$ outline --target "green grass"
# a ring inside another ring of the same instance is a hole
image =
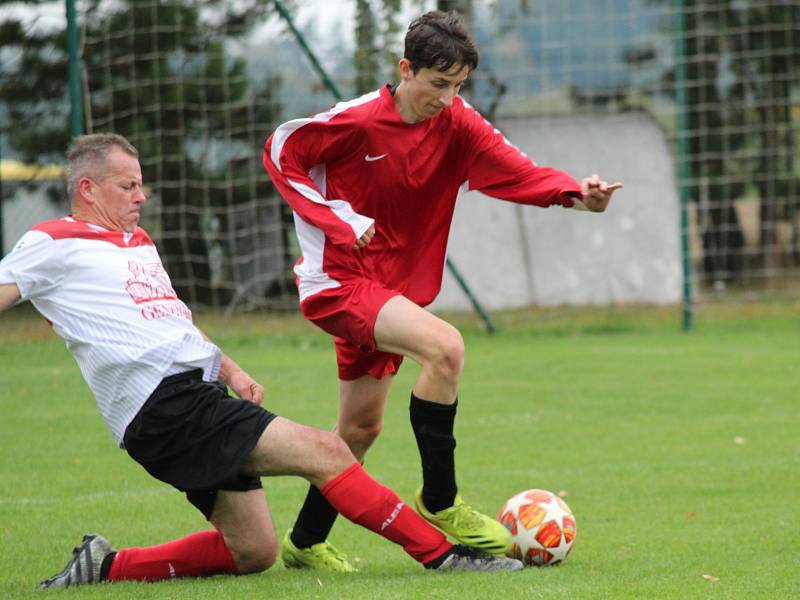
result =
[[[456,427],[459,485],[466,499],[494,514],[508,496],[532,486],[564,492],[578,519],[578,542],[563,566],[497,575],[427,573],[391,544],[341,519],[332,533],[334,543],[358,559],[362,572],[355,577],[293,572],[278,566],[260,575],[113,586],[113,598],[458,598],[800,598],[800,307],[786,304],[778,306],[710,308],[698,316],[695,332],[681,333],[676,312],[638,309],[510,313],[499,316],[500,334],[484,335],[471,318],[455,317],[466,338],[467,354]],[[33,589],[38,581],[60,569],[83,532],[100,531],[119,547],[159,543],[208,526],[180,494],[150,478],[113,443],[64,344],[23,310],[0,318],[0,441],[0,540],[0,598],[42,598]],[[269,390],[266,405],[281,415],[329,429],[336,412],[336,373],[329,339],[295,317],[243,316],[227,322],[199,314],[196,321]],[[366,469],[409,501],[419,481],[418,459],[407,416],[408,393],[418,368],[409,361],[398,376],[387,407],[384,433],[368,456]],[[295,477],[263,480],[279,536],[292,522],[306,489]],[[54,592],[54,597],[111,598],[109,585]]]

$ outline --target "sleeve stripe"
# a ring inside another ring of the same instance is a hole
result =
[[[304,184],[287,179],[288,183],[300,194],[307,199],[313,202],[327,206],[340,220],[347,223],[353,230],[357,238],[360,238],[374,222],[373,219],[360,215],[353,210],[350,203],[339,199],[327,200],[320,195],[315,189]]]
[[[319,113],[310,118],[297,119],[289,121],[279,126],[274,133],[270,156],[271,159],[276,168],[282,173],[282,170],[279,159],[286,141],[290,135],[303,126],[314,121],[324,122],[328,121],[337,115],[349,109],[374,100],[380,97],[380,91],[376,90],[353,100],[338,103],[327,111]]]

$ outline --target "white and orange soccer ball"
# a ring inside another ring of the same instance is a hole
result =
[[[526,566],[544,566],[557,564],[564,560],[572,549],[576,535],[576,520],[570,508],[562,498],[546,490],[532,489],[520,493],[510,498],[501,509],[498,519],[511,533],[513,545],[507,556],[523,561]]]

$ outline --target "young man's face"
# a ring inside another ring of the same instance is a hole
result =
[[[401,77],[407,89],[407,109],[416,122],[433,117],[445,108],[449,107],[469,74],[469,66],[456,64],[446,71],[441,71],[434,68],[421,68],[415,73],[411,67],[410,62],[404,58],[399,65]]]

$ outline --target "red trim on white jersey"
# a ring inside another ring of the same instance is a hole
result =
[[[114,244],[119,247],[126,248],[141,246],[154,246],[153,241],[141,227],[137,227],[134,232],[130,233],[105,229],[106,228],[70,217],[65,217],[58,219],[48,220],[34,226],[32,230],[43,232],[55,240],[74,238],[103,241]]]

